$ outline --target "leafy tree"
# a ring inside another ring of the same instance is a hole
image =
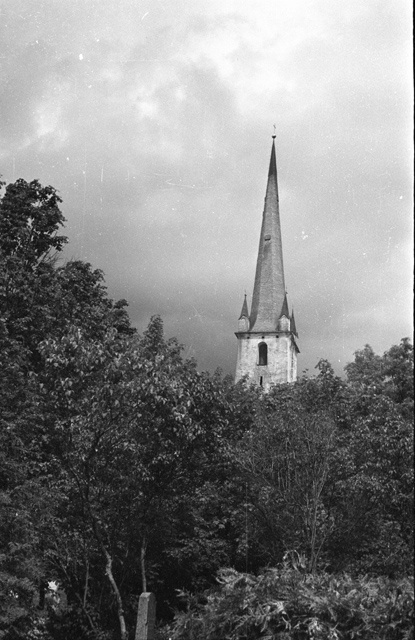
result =
[[[108,297],[104,281],[104,276],[101,270],[93,270],[90,264],[80,261],[70,261],[63,266],[56,269],[53,297],[50,304],[53,310],[50,320],[49,333],[55,336],[64,335],[74,326],[80,328],[84,336],[98,338],[103,337],[111,328],[115,328],[119,335],[131,335],[136,332],[131,326],[129,317],[126,309],[128,303],[124,300],[115,302]]]
[[[257,410],[255,425],[242,439],[236,449],[236,462],[247,488],[251,516],[254,520],[254,528],[249,536],[260,541],[266,562],[276,563],[280,561],[288,549],[295,549],[306,555],[308,570],[315,571],[321,551],[333,524],[323,502],[327,483],[329,479],[336,439],[335,423],[329,413],[320,409],[308,410],[299,401],[303,388],[281,388],[281,394],[276,391],[261,410]],[[275,405],[271,410],[268,403]]]
[[[394,346],[382,356],[377,356],[368,344],[363,350],[356,352],[354,361],[346,366],[347,384],[342,401],[343,417],[336,458],[337,481],[330,496],[330,509],[337,523],[332,537],[331,558],[332,568],[400,575],[411,569],[413,550],[412,530],[413,518],[413,421],[411,408],[413,404],[413,351],[408,339],[403,339],[400,345]]]
[[[29,270],[35,270],[40,263],[51,259],[53,252],[60,251],[63,245],[67,242],[67,237],[57,235],[58,228],[64,223],[64,218],[59,208],[60,198],[53,187],[42,187],[37,180],[27,183],[24,179],[19,179],[14,183],[7,186],[0,204],[0,246],[1,254],[10,260],[18,260],[19,267]]]
[[[53,274],[53,264],[56,252],[60,251],[67,239],[57,233],[64,220],[59,208],[60,199],[53,187],[42,187],[37,180],[28,183],[21,179],[6,187],[5,192],[0,201],[0,313],[6,324],[6,328],[11,338],[23,341],[32,348],[38,338],[38,326],[42,327],[44,323],[42,319],[48,299],[48,291]]]
[[[319,361],[316,375],[291,385],[278,385],[270,393],[197,371],[195,362],[183,359],[181,345],[164,337],[162,319],[154,316],[142,338],[132,329],[124,301],[115,302],[108,298],[102,272],[76,259],[60,266],[57,259],[67,239],[58,233],[64,221],[59,208],[60,200],[54,188],[19,180],[6,188],[0,203],[0,456],[0,635],[14,639],[42,633],[58,639],[127,637],[135,618],[138,592],[150,588],[158,593],[159,611],[168,616],[178,588],[204,591],[221,565],[255,571],[289,557],[298,559],[297,571],[314,594],[296,591],[316,620],[324,609],[323,631],[332,634],[336,619],[345,625],[334,601],[344,586],[317,572],[323,564],[333,572],[341,570],[398,576],[408,571],[412,552],[412,467],[413,347],[406,338],[379,357],[367,344],[346,368],[346,381],[336,376],[327,360]],[[64,613],[50,612],[41,625],[34,596],[45,578],[55,578],[64,585],[69,605]],[[258,600],[255,619],[284,621],[282,609]],[[348,581],[340,609],[345,607],[358,582]],[[396,621],[387,601],[382,595],[378,609]],[[302,612],[296,623],[299,636],[307,631]],[[263,584],[253,578],[252,589],[261,591]],[[361,584],[365,594],[375,587]],[[325,601],[320,589],[331,594]]]
[[[123,300],[115,303],[108,298],[101,271],[92,269],[90,264],[79,261],[72,261],[58,268],[57,257],[67,241],[67,237],[57,234],[65,220],[59,208],[61,200],[53,187],[42,187],[37,180],[28,183],[20,179],[8,185],[0,202],[0,315],[3,319],[9,336],[25,345],[32,367],[41,368],[38,350],[39,343],[50,335],[63,335],[73,325],[80,327],[86,332],[103,335],[110,327],[114,327],[121,333],[130,334],[134,332],[125,309],[127,303]]]
[[[279,385],[270,393],[257,395],[249,390],[243,401],[252,420],[246,432],[236,447],[236,467],[247,492],[251,567],[280,561],[286,551],[293,548],[305,554],[309,568],[315,569],[317,558],[332,570],[369,571],[374,574],[403,575],[410,569],[413,551],[412,532],[413,493],[412,424],[408,410],[413,402],[411,374],[412,370],[412,346],[405,340],[397,347],[393,347],[381,357],[376,356],[370,346],[356,354],[356,362],[347,366],[349,380],[345,382],[335,376],[330,364],[323,360],[317,366],[318,376],[300,379],[295,385]]]
[[[348,382],[352,388],[363,396],[363,401],[367,396],[369,400],[375,395],[386,395],[398,405],[406,417],[411,417],[413,413],[414,381],[414,370],[413,347],[408,338],[403,338],[399,345],[394,345],[381,356],[375,354],[372,348],[367,344],[363,350],[355,352],[355,360],[345,367]]]
[[[24,637],[32,619],[36,615],[35,598],[44,570],[44,564],[38,538],[36,514],[45,507],[45,496],[41,486],[37,480],[38,460],[33,442],[33,424],[40,419],[36,384],[27,371],[24,349],[18,342],[9,339],[4,321],[0,320],[0,351],[2,355],[2,365],[0,369],[0,637]]]
[[[196,492],[201,504],[206,503],[212,460],[220,454],[223,438],[228,427],[227,410],[216,398],[216,388],[208,376],[198,373],[193,362],[183,361],[177,341],[164,339],[161,320],[155,317],[142,338],[120,338],[114,329],[101,341],[87,338],[76,328],[64,338],[45,340],[40,347],[44,368],[40,376],[47,415],[45,435],[48,465],[53,461],[57,490],[62,489],[61,506],[55,513],[60,529],[68,531],[54,544],[50,559],[72,600],[77,601],[92,631],[96,615],[104,626],[112,626],[108,616],[113,598],[118,612],[121,637],[126,637],[129,616],[141,573],[143,589],[147,588],[148,577],[154,581],[163,570],[157,567],[161,557],[170,558],[170,563],[186,555],[183,550],[184,517],[188,525],[195,514],[186,502]],[[209,540],[209,551],[214,548],[216,542]],[[203,555],[207,566],[209,557],[206,550]],[[107,578],[109,590],[104,586]]]
[[[353,415],[353,421],[350,431],[343,436],[338,458],[339,480],[331,497],[337,524],[333,542],[332,554],[335,566],[379,574],[399,575],[411,571],[413,550],[413,426],[410,421],[403,417],[398,407],[386,396],[376,394],[372,398],[370,411],[367,404],[363,416],[359,411]],[[361,404],[361,396],[356,403]]]
[[[40,343],[53,337],[58,340],[78,327],[91,336],[104,336],[110,329],[120,336],[133,334],[123,300],[114,304],[107,296],[101,271],[92,271],[91,265],[76,261],[57,268],[56,259],[67,239],[57,233],[64,220],[59,208],[60,199],[53,187],[43,187],[36,181],[19,180],[7,187],[0,201],[0,346],[2,354],[2,367],[0,371],[0,490],[1,500],[0,537],[1,587],[2,609],[11,629],[24,631],[35,613],[33,598],[50,567],[46,559],[53,542],[52,531],[59,537],[62,533],[56,511],[62,503],[62,488],[50,480],[58,475],[50,455],[50,441],[39,375],[44,371]]]

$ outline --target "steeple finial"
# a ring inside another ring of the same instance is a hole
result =
[[[275,124],[273,125],[274,133],[272,136],[273,139],[277,138],[276,137],[276,126]]]

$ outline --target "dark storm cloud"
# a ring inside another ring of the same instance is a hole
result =
[[[176,335],[202,367],[234,369],[236,344],[233,336],[245,289],[251,297],[273,122],[277,127],[277,150],[286,282],[300,332],[301,364],[311,369],[322,356],[332,361],[339,371],[367,341],[380,352],[411,331],[411,155],[410,4],[390,1],[293,3],[265,0],[243,6],[233,1],[203,3],[173,2],[32,2],[24,0],[3,7],[0,60],[2,88],[0,128],[2,172],[6,180],[37,178],[60,189],[70,242],[66,257],[82,258],[105,271],[111,297],[128,299],[133,320],[142,332],[152,314],[161,313],[168,335]]]

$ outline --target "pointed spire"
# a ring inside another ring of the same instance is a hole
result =
[[[281,232],[279,212],[279,205],[275,143],[275,135],[273,135],[271,154],[259,247],[251,312],[251,330],[258,331],[276,331],[278,315],[283,306],[285,295],[285,285],[283,265]]]
[[[244,332],[242,333],[249,331],[250,325],[249,314],[246,294],[245,294],[242,308],[240,316],[238,320],[238,332]]]
[[[285,294],[284,300],[281,311],[280,316],[286,316],[287,318],[291,317],[289,315],[289,311],[287,298],[287,294]]]
[[[271,175],[275,176],[276,179],[277,177],[276,157],[275,146],[275,135],[272,136],[273,140],[269,168],[268,176],[272,176]]]
[[[291,331],[298,339],[298,333],[296,327],[294,314],[294,310],[292,307],[291,322]]]
[[[244,298],[244,300],[241,312],[239,319],[245,318],[243,317],[249,318],[248,306],[247,301],[247,296],[245,293]]]

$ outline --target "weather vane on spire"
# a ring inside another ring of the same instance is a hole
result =
[[[276,126],[275,124],[273,125],[274,133],[272,136],[273,139],[277,138],[276,137]]]

